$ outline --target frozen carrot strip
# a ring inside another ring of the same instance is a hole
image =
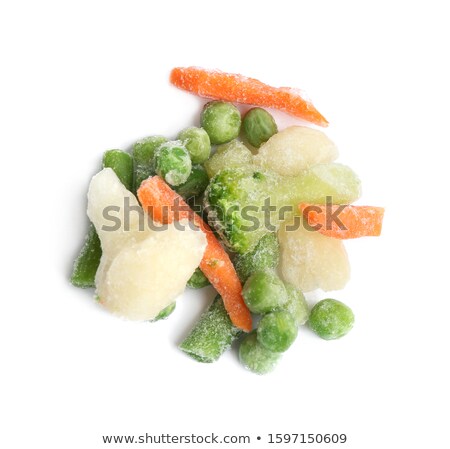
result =
[[[306,219],[308,224],[322,234],[331,237],[342,239],[346,239],[357,238],[367,236],[379,236],[381,232],[384,213],[384,208],[370,206],[330,205],[322,205],[300,204],[299,208]]]
[[[203,97],[234,102],[278,109],[315,124],[326,127],[328,122],[311,103],[301,94],[300,90],[286,87],[277,88],[265,84],[258,80],[237,74],[226,73],[216,70],[211,70],[195,67],[177,67],[172,70],[169,81],[177,87],[188,91]]]

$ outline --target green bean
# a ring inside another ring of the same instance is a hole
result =
[[[157,148],[163,143],[167,142],[167,138],[160,136],[150,136],[135,143],[133,147],[134,171],[134,193],[138,190],[142,181],[155,174],[153,163],[154,154]]]
[[[91,224],[83,246],[79,254],[74,263],[73,271],[71,277],[71,283],[75,286],[83,288],[88,288],[95,287],[95,277],[100,261],[102,253],[100,241],[94,226]],[[113,169],[117,176],[127,189],[131,189],[133,177],[133,160],[129,153],[119,150],[109,150],[104,153],[103,160],[103,168],[107,167]]]
[[[199,165],[194,165],[185,183],[178,186],[174,187],[174,190],[186,200],[195,196],[201,195],[205,190],[208,186],[209,180],[208,176],[203,166]]]
[[[208,279],[198,267],[194,272],[189,280],[188,279],[187,286],[190,288],[194,289],[198,289],[203,288],[209,285],[210,285],[210,283]]]
[[[109,150],[104,153],[103,160],[103,167],[106,168],[108,167],[114,170],[119,179],[125,187],[129,190],[131,190],[133,182],[133,159],[130,154],[121,150]]]
[[[210,363],[215,361],[230,347],[232,343],[239,335],[241,331],[233,325],[224,307],[221,297],[217,296],[206,311],[202,314],[198,322],[181,344],[180,349],[195,360],[205,363]]]
[[[174,303],[170,304],[162,310],[159,313],[152,321],[153,322],[166,319],[173,313],[176,307],[176,302],[172,302]]]
[[[97,233],[93,224],[90,224],[88,234],[86,235],[85,242],[79,254],[74,263],[73,270],[71,277],[71,282],[74,286],[82,288],[90,288],[95,287],[95,277],[100,261],[102,253],[100,241]]]

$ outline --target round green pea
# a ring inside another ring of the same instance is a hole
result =
[[[269,271],[257,271],[247,279],[242,292],[244,300],[249,309],[254,313],[265,313],[273,311],[284,306],[288,299],[286,289],[282,281],[276,274]]]
[[[241,121],[241,116],[239,110],[231,103],[220,101],[213,101],[206,104],[201,114],[201,126],[206,131],[209,136],[211,144],[221,144],[226,143],[238,137],[240,131]]]
[[[205,287],[210,284],[209,280],[206,277],[200,269],[201,268],[197,268],[194,272],[191,277],[188,281],[187,284],[188,287],[194,289],[199,289]]]
[[[258,148],[277,132],[278,130],[276,123],[270,113],[261,108],[257,107],[249,110],[245,115],[242,122],[242,126],[245,137],[250,144],[256,148]]]
[[[309,308],[305,298],[302,292],[290,284],[285,283],[286,288],[288,296],[288,300],[285,306],[285,308],[294,318],[298,326],[305,324],[308,319],[309,315]]]
[[[209,158],[211,151],[211,143],[208,134],[204,129],[195,127],[189,127],[180,132],[178,136],[178,139],[183,142],[190,155],[191,159],[194,164],[200,164],[204,162]]]
[[[173,303],[169,305],[159,312],[159,314],[152,320],[153,322],[161,320],[168,318],[168,316],[172,314],[176,307],[176,302],[173,302]]]
[[[260,344],[257,339],[256,331],[251,331],[242,341],[239,348],[239,358],[244,367],[257,374],[266,374],[273,370],[281,356],[279,353],[275,353],[269,350]]]
[[[177,186],[186,182],[191,172],[192,164],[189,154],[187,150],[181,141],[169,141],[159,146],[155,153],[155,172],[160,176],[169,184],[173,186]]]
[[[352,311],[348,306],[341,302],[333,299],[324,299],[316,304],[311,311],[309,319],[309,326],[318,336],[326,340],[330,340],[339,338],[347,334],[352,329],[354,322],[354,315]]]
[[[259,342],[265,347],[271,351],[276,352],[283,352],[287,350],[296,339],[298,331],[298,327],[296,321],[290,313],[284,310],[272,312],[263,317],[259,323],[257,331],[257,337]]]

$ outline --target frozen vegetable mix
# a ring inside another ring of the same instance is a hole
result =
[[[312,343],[301,335],[307,331],[323,340],[337,340],[348,334],[355,324],[354,314],[349,306],[335,299],[311,300],[328,291],[343,290],[350,279],[350,261],[345,248],[346,240],[381,235],[384,213],[383,207],[356,204],[361,196],[361,180],[348,164],[340,162],[337,146],[325,133],[304,123],[327,127],[329,122],[298,89],[272,86],[246,76],[195,67],[176,67],[170,73],[170,82],[176,87],[207,99],[194,122],[191,115],[172,135],[160,136],[157,129],[144,130],[146,137],[135,142],[130,151],[115,149],[104,152],[102,169],[91,180],[87,196],[87,213],[90,227],[70,279],[73,286],[91,290],[100,306],[119,317],[157,327],[171,325],[198,296],[210,296],[211,302],[195,322],[188,323],[190,331],[180,337],[179,350],[186,355],[185,363],[214,363],[234,345],[238,352],[229,351],[251,373],[262,375],[273,371],[286,351],[301,353],[303,345]],[[285,128],[278,123],[274,108],[304,121]],[[191,293],[182,297],[187,287]],[[241,104],[251,105],[242,110]]]

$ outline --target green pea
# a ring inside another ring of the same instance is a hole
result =
[[[217,295],[210,306],[201,316],[198,321],[188,335],[180,345],[180,349],[195,360],[205,363],[210,363],[218,360],[223,353],[228,350],[235,339],[240,335],[241,331],[233,325],[224,306],[222,298]]]
[[[333,299],[324,299],[316,304],[311,311],[309,319],[309,325],[314,332],[320,337],[327,340],[337,339],[347,334],[352,329],[354,322],[354,315],[352,311],[348,306],[341,302]]]
[[[265,374],[272,371],[280,358],[280,354],[272,352],[260,344],[257,339],[256,331],[251,331],[242,341],[239,348],[239,358],[241,363],[249,370],[257,374]]]
[[[211,151],[211,144],[210,139],[208,133],[204,129],[195,127],[189,127],[180,132],[177,139],[183,142],[191,157],[192,163],[196,164],[200,164],[204,162],[209,158]]]
[[[243,131],[246,139],[250,144],[256,148],[258,148],[278,131],[276,123],[272,116],[264,109],[257,107],[249,110],[245,115],[242,122]]]
[[[142,182],[150,176],[154,176],[155,172],[153,164],[154,153],[159,146],[167,141],[166,137],[158,136],[151,136],[140,140],[134,144],[132,152],[134,161],[134,191],[136,192]]]
[[[157,149],[154,157],[155,169],[156,173],[160,176],[169,184],[173,186],[177,186],[186,182],[190,174],[192,166],[188,151],[180,141],[172,141],[161,144]]]
[[[290,284],[285,283],[286,290],[288,295],[288,300],[285,306],[285,308],[294,318],[298,326],[305,324],[308,319],[309,315],[309,308],[305,298],[302,292]]]
[[[161,320],[163,320],[167,318],[172,314],[176,307],[176,302],[174,302],[168,306],[159,312],[160,313],[156,316],[154,320],[151,321],[155,322]]]
[[[261,238],[256,246],[252,251],[236,256],[234,263],[236,270],[241,282],[245,282],[253,272],[276,268],[279,262],[279,244],[275,233],[265,235]]]
[[[279,310],[266,315],[260,320],[257,331],[257,337],[259,342],[265,347],[271,351],[276,352],[283,352],[287,350],[296,339],[298,331],[297,323],[290,313],[284,310]]]
[[[244,286],[242,294],[245,302],[250,310],[255,313],[265,313],[273,311],[283,306],[288,301],[286,289],[282,281],[275,273],[260,271],[249,277]]]
[[[208,279],[198,267],[194,272],[189,280],[188,279],[187,286],[190,288],[195,289],[199,289],[207,286],[211,284],[210,283]]]
[[[205,105],[201,115],[201,125],[208,134],[212,145],[221,144],[231,141],[239,135],[241,120],[240,112],[233,104],[221,101],[212,101]]]
[[[174,188],[184,199],[188,199],[203,194],[209,183],[209,178],[204,167],[201,165],[194,165],[188,178],[186,182]]]

